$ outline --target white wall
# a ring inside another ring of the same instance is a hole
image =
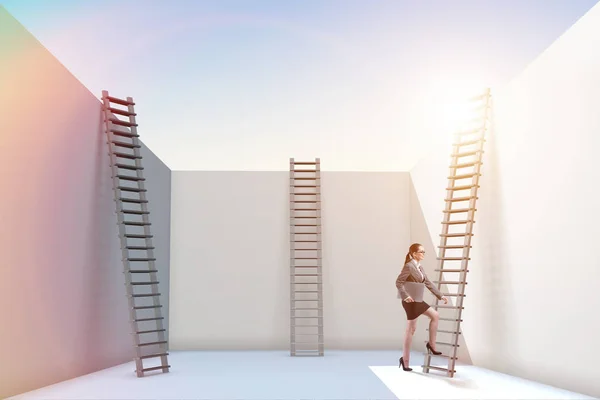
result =
[[[106,140],[102,129],[101,102],[16,21],[0,6],[0,180],[2,187],[0,198],[0,303],[3,307],[0,337],[0,399],[131,361],[134,349],[129,332],[128,313]],[[163,303],[168,307],[168,291],[170,171],[148,148],[142,147],[157,262],[159,266]]]
[[[289,172],[192,172],[174,171],[172,178],[172,221],[170,338],[172,349],[287,349],[289,345]],[[410,233],[408,173],[338,172],[322,172],[323,269],[324,289],[324,328],[326,348],[377,349],[400,348],[405,321],[404,311],[396,297],[395,280],[402,266],[405,250],[409,245]]]
[[[463,330],[467,347],[460,350],[463,356],[470,356],[474,364],[594,396],[600,396],[600,349],[596,343],[600,329],[598,286],[600,282],[600,256],[595,250],[598,244],[600,220],[598,197],[600,177],[598,154],[600,145],[600,4],[583,18],[505,88],[495,92],[495,127],[486,146],[471,265],[466,293]],[[438,244],[450,147],[435,152],[412,169],[411,176],[432,241]]]

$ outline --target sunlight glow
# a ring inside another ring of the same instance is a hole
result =
[[[431,101],[432,116],[436,119],[435,124],[440,135],[450,135],[462,129],[467,129],[474,127],[474,123],[478,123],[482,114],[481,103],[472,101],[472,98],[483,94],[487,86],[480,81],[473,79],[471,80],[457,80],[435,81],[432,82],[429,90]]]

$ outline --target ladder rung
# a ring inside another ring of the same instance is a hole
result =
[[[317,185],[291,185],[291,187],[298,188],[316,188],[319,186]],[[302,195],[316,195],[316,193],[299,193]],[[293,195],[299,194],[297,193],[290,193]]]
[[[454,225],[471,223],[475,223],[475,221],[473,220],[457,220],[455,221],[442,221],[442,224],[445,225]]]
[[[293,169],[295,170],[291,170],[291,172],[299,172],[303,173],[312,172],[320,172],[319,170],[313,169]]]
[[[165,365],[167,366],[160,366],[147,368],[143,368],[142,371],[143,372],[148,372],[158,370],[169,369],[170,367],[170,365]]]
[[[153,285],[157,285],[160,283],[157,281],[150,281],[148,282],[132,282],[129,284],[136,286],[142,286]]]
[[[291,164],[296,165],[316,165],[319,163],[312,161],[314,162],[297,161],[295,161]]]
[[[126,246],[126,249],[133,250],[148,250],[153,249],[156,247],[152,246]]]
[[[441,260],[456,261],[467,260],[471,260],[471,258],[463,257],[438,257],[437,260]]]
[[[310,308],[303,307],[299,308],[291,308],[291,311],[302,310],[308,310],[312,311],[313,310],[315,311],[322,310],[322,307],[318,307]],[[317,301],[315,300],[309,300],[312,301]]]
[[[323,318],[323,316],[293,316],[290,318],[296,319],[300,318],[301,319],[310,319],[319,318]]]
[[[119,186],[118,185],[118,189],[123,191],[136,192],[147,192],[147,189],[142,189],[133,187]]]
[[[150,306],[135,306],[132,308],[136,310],[141,309],[149,309],[162,308],[162,305],[154,305]]]
[[[469,272],[469,270],[461,269],[436,269],[433,271],[440,272],[447,272],[452,273],[465,272]]]
[[[117,178],[130,181],[144,181],[147,180],[143,177],[132,176],[122,175],[116,175]]]
[[[441,318],[440,316],[439,320],[442,321],[458,322],[462,322],[463,321],[462,319],[450,318]]]
[[[141,322],[152,321],[161,320],[165,318],[163,317],[156,317],[152,318],[146,318],[136,319],[133,321],[137,322]]]
[[[165,329],[157,329],[153,330],[149,330],[141,331],[137,331],[136,334],[144,334],[151,333],[164,332],[167,330]]]
[[[470,236],[474,236],[474,234],[470,233],[454,233],[450,234],[440,234],[441,237],[457,237]]]
[[[147,297],[156,297],[161,295],[161,293],[153,293],[151,294],[134,294],[130,296],[134,298]]]
[[[112,129],[109,130],[112,134],[118,136],[131,138],[136,137],[140,137],[138,136],[140,135],[129,132],[127,132],[112,128]]]
[[[116,118],[110,118],[109,121],[114,124],[117,125],[121,126],[130,127],[139,126],[136,124],[134,124],[128,121],[124,121]],[[116,132],[112,131],[114,132],[112,133],[118,133]]]
[[[290,242],[295,243],[318,243],[318,241],[316,240],[293,240]]]
[[[132,148],[141,148],[141,145],[130,143],[118,141],[114,141],[113,139],[112,143],[116,146],[128,148],[134,149]]]
[[[127,198],[119,198],[120,201],[124,202],[137,203],[141,204],[142,203],[148,203],[148,200],[135,199]]]
[[[149,226],[152,224],[149,222],[143,222],[127,221],[123,221],[124,226],[125,225],[132,226]]]
[[[145,359],[159,357],[166,356],[170,354],[168,353],[159,353],[155,354],[146,355],[139,357],[139,359]],[[160,368],[162,368],[161,366]]]
[[[470,163],[454,164],[450,165],[450,168],[458,169],[463,168],[470,167],[474,166],[478,164],[482,164],[482,162],[468,162]]]
[[[159,271],[155,269],[143,269],[139,270],[135,269],[131,269],[126,272],[133,273],[156,273]]]
[[[447,305],[435,305],[435,304],[430,307],[445,309],[464,309],[464,307],[453,306]]]
[[[298,277],[307,276],[320,276],[320,274],[295,274],[292,276],[300,276]]]
[[[424,356],[428,356],[442,358],[456,360],[458,360],[458,357],[452,357],[448,355],[443,354],[437,355],[436,355],[432,353],[423,353]]]
[[[451,371],[447,368],[432,366],[428,366],[422,365],[423,368],[426,368],[435,370],[442,371],[446,372],[449,371],[453,373],[456,373],[456,371],[454,370]]]
[[[441,345],[455,347],[460,347],[460,345],[456,344],[456,345],[452,343],[443,342],[439,342],[435,341],[436,345]],[[427,343],[427,341],[424,342]]]
[[[437,332],[453,334],[462,334],[461,332],[451,331],[446,330],[442,330],[438,329]],[[429,328],[426,328],[426,331],[429,331]]]
[[[299,226],[312,227],[316,227],[320,225],[317,224],[293,224],[293,226]]]
[[[462,298],[466,297],[466,294],[449,293],[443,293],[444,296],[451,297],[464,297]]]
[[[292,324],[292,327],[296,328],[309,327],[319,327],[323,326],[322,324],[312,325],[296,325]],[[318,333],[301,334],[295,333],[295,335],[299,336],[303,336],[308,335],[306,336],[313,335],[318,335]]]
[[[468,201],[474,199],[478,200],[478,197],[467,196],[467,197],[450,198],[446,198],[445,201],[450,202],[457,202]]]
[[[480,138],[469,140],[461,142],[453,143],[453,146],[466,146],[479,143],[480,141],[485,142],[486,142],[485,138],[481,137]]]
[[[467,282],[455,281],[433,281],[433,283],[448,284],[467,284]]]
[[[135,166],[137,165],[132,165],[120,163],[115,163],[115,167],[116,166],[119,168],[131,170],[143,170],[144,168],[140,166],[141,167]]]
[[[294,257],[295,260],[317,260],[321,258],[318,257]],[[316,250],[311,250],[314,251]]]
[[[166,344],[167,342],[166,340],[164,341],[149,342],[143,343],[139,343],[138,346],[139,347],[151,345]]]
[[[312,291],[314,290],[295,290],[294,293],[320,293],[320,291],[316,290]]]
[[[114,152],[113,154],[118,157],[130,159],[142,159],[142,157],[134,154],[131,154],[119,152]]]
[[[293,216],[292,219],[318,219],[321,217],[317,216]]]
[[[318,268],[321,267],[316,265],[312,266],[304,266],[294,265],[293,268]]]
[[[132,113],[127,110],[118,109],[118,108],[109,107],[108,109],[111,113],[120,115],[125,116],[134,116],[138,115],[136,113]]]
[[[451,213],[449,214],[456,213],[463,213],[471,211],[476,211],[476,209],[474,208],[461,208],[463,209],[445,210],[442,212],[447,213]]]
[[[320,178],[318,177],[293,177],[292,180],[309,180],[313,181],[320,180]]]
[[[152,238],[153,236],[154,235],[150,235],[134,234],[125,234],[123,235],[127,238],[139,238],[141,239],[146,238]]]
[[[291,342],[291,344],[309,344],[322,345],[325,343],[321,342],[316,342],[308,341],[300,342],[294,341],[296,342]],[[316,351],[318,350],[313,350]]]
[[[484,151],[482,150],[472,150],[474,151],[469,151],[461,153],[455,153],[451,154],[452,157],[456,157],[458,158],[470,156],[475,155],[480,153],[484,153]]]
[[[134,102],[130,102],[126,100],[121,99],[111,96],[107,96],[106,99],[111,102],[114,103],[126,106],[132,105],[136,105],[135,104]]]
[[[150,214],[149,211],[135,210],[128,209],[124,209],[120,211],[125,214],[130,214],[143,215]]]
[[[463,185],[461,186],[447,187],[446,190],[450,190],[457,191],[470,189],[474,188],[478,188],[481,186],[475,185]]]
[[[467,174],[465,174],[448,176],[448,179],[453,180],[457,180],[471,178],[475,176],[481,176],[481,174],[471,173]]]
[[[318,211],[318,209],[316,208],[305,209],[299,208],[295,208],[291,210],[296,211]]]

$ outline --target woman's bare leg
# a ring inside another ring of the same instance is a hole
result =
[[[439,319],[439,314],[437,311],[430,307],[423,313],[430,318],[429,331],[429,343],[432,348],[436,351],[435,345],[438,327]]]
[[[409,367],[410,354],[410,350],[413,336],[416,330],[417,323],[417,319],[412,320],[408,320],[404,339],[403,352],[403,359],[405,367]]]

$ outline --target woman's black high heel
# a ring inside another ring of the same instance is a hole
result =
[[[432,350],[434,349],[430,346],[429,342],[427,342],[426,347],[429,351],[435,355],[439,355],[443,353],[438,351]]]
[[[406,367],[404,365],[404,361],[402,356],[399,360],[399,367],[403,367],[401,368],[405,371],[412,371],[412,368]]]

